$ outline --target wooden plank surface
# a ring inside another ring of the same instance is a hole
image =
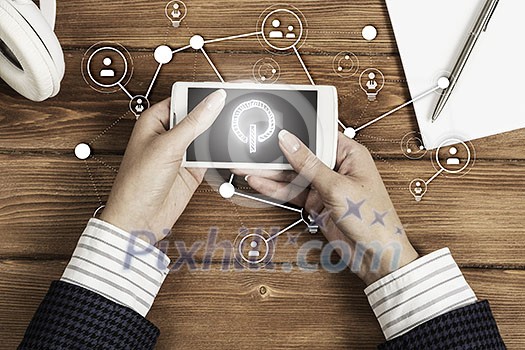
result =
[[[100,94],[91,89],[82,78],[81,63],[85,51],[96,42],[108,40],[122,43],[133,57],[134,73],[127,87],[133,93],[145,93],[157,66],[152,55],[154,48],[165,43],[174,48],[186,45],[194,33],[210,39],[256,31],[260,14],[273,3],[250,0],[215,1],[187,0],[189,12],[181,28],[175,30],[164,16],[165,1],[129,1],[71,0],[58,3],[57,33],[65,50],[66,73],[59,96],[40,105],[23,100],[1,81],[2,107],[0,111],[0,236],[2,240],[0,247],[0,349],[14,349],[51,280],[59,277],[87,220],[98,206],[106,200],[134,124],[124,93]],[[510,350],[524,348],[525,266],[523,235],[525,202],[521,195],[525,188],[525,129],[472,142],[477,159],[471,171],[461,178],[440,176],[432,182],[423,201],[417,204],[408,192],[408,183],[417,176],[428,180],[436,171],[431,163],[432,151],[418,161],[406,159],[400,146],[403,136],[418,129],[412,107],[408,107],[362,131],[356,138],[370,149],[412,242],[422,255],[445,246],[450,247],[478,296],[490,300],[503,336]],[[159,349],[195,348],[242,349],[262,344],[268,349],[372,349],[383,337],[362,292],[363,284],[349,273],[331,274],[325,272],[307,273],[299,271],[219,272],[220,249],[210,271],[189,272],[184,268],[169,277],[148,317],[162,329]],[[341,119],[348,125],[359,126],[411,99],[384,0],[287,1],[299,8],[307,19],[308,38],[299,50],[316,83],[335,85],[339,90]],[[244,200],[225,201],[215,192],[221,177],[210,172],[208,180],[201,186],[167,242],[169,256],[175,261],[180,255],[174,242],[183,239],[187,246],[206,239],[211,226],[219,229],[218,241],[234,239],[240,227],[284,227],[298,218],[286,211],[258,206]],[[205,48],[227,81],[252,80],[252,66],[260,58],[273,57],[281,68],[280,82],[305,84],[309,82],[295,55],[270,55],[255,37],[209,44]],[[173,81],[214,81],[218,80],[202,55],[191,50],[176,54],[172,62],[164,66],[152,92],[152,103],[168,97]],[[380,67],[387,81],[376,102],[369,104],[355,77],[343,79],[333,72],[332,61],[341,50],[356,53],[361,68]],[[300,235],[295,246],[284,237],[278,241],[274,262],[277,267],[295,263],[299,246],[322,236],[310,236],[300,227],[291,232]],[[72,150],[78,142],[91,142],[95,156],[86,162],[76,160]],[[361,38],[361,28],[372,23],[380,32],[372,44]],[[203,248],[196,253],[197,263],[202,263]],[[243,191],[249,191],[242,179],[236,182]]]
[[[287,273],[263,272],[221,272],[219,266],[213,265],[209,272],[190,273],[185,269],[169,275],[148,318],[162,329],[158,349],[204,348],[229,349],[249,349],[253,343],[262,344],[269,349],[374,349],[382,340],[382,335],[362,291],[362,282],[346,271],[336,275],[321,271],[313,273],[297,272]],[[0,316],[2,348],[13,349],[21,338],[27,324],[52,280],[58,279],[67,261],[24,261],[2,260],[0,264],[0,292],[3,297]],[[464,272],[467,280],[476,291],[478,299],[489,299],[503,337],[510,349],[521,349],[525,338],[521,325],[525,322],[525,317],[519,306],[525,304],[525,294],[521,292],[525,279],[525,272],[512,270],[483,270],[465,268]]]
[[[429,185],[428,191],[422,202],[417,203],[407,189],[413,177],[430,178],[436,171],[429,162],[390,159],[384,162],[379,159],[377,163],[394,203],[412,241],[423,254],[447,246],[453,250],[459,263],[469,265],[501,265],[517,267],[525,266],[525,257],[521,253],[525,248],[522,236],[525,218],[515,213],[525,211],[525,203],[516,198],[516,183],[523,187],[524,162],[495,163],[479,159],[470,173],[460,178],[440,176]],[[120,160],[119,156],[100,156],[85,162],[80,162],[71,155],[16,155],[0,155],[0,164],[4,170],[3,185],[0,189],[0,225],[4,239],[0,249],[0,256],[17,256],[66,257],[71,254],[83,226],[98,206],[107,199]],[[221,182],[219,176],[211,171],[174,229],[174,240],[183,236],[189,246],[197,240],[204,240],[211,226],[220,229],[220,238],[233,240],[242,226],[262,227],[268,230],[276,226],[283,228],[298,218],[296,214],[258,204],[248,200],[235,198],[232,202],[223,200],[215,190]],[[296,248],[287,246],[278,249],[277,258],[288,259],[295,254]],[[490,188],[494,195],[489,197],[478,188]],[[238,186],[245,190],[246,184],[239,178]],[[472,241],[478,242],[476,249],[472,249]],[[300,232],[305,228],[301,225],[294,233]],[[303,235],[306,242],[309,235]]]

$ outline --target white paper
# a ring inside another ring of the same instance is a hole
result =
[[[484,137],[525,127],[525,16],[525,0],[500,0],[486,32],[482,33],[468,62],[444,110],[435,123],[431,123],[431,118],[439,97],[438,91],[414,103],[417,118],[424,144],[427,149],[437,148],[447,138],[456,138],[466,141]],[[437,79],[451,71],[484,5],[487,0],[387,0],[388,8],[411,94],[413,98],[437,86]]]

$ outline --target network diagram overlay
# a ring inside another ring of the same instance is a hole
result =
[[[214,43],[252,37],[267,49],[269,56],[258,60],[252,67],[252,77],[256,82],[270,84],[277,82],[281,73],[279,65],[271,56],[278,54],[287,54],[295,58],[300,64],[310,84],[316,84],[300,53],[300,49],[306,40],[308,28],[306,17],[299,9],[291,5],[275,5],[264,10],[260,16],[256,26],[257,30],[225,37],[208,39],[200,35],[193,35],[188,40],[188,44],[177,48],[161,45],[155,48],[153,56],[158,65],[145,92],[137,95],[130,92],[126,87],[133,74],[133,59],[125,47],[115,42],[99,42],[90,47],[85,53],[82,62],[82,75],[87,84],[95,90],[102,93],[123,92],[129,99],[128,107],[137,120],[150,106],[150,95],[163,66],[169,64],[177,53],[191,50],[202,54],[220,82],[226,82],[206,50]],[[293,212],[298,219],[285,227],[270,234],[265,231],[240,234],[236,240],[236,258],[240,263],[250,265],[263,265],[269,262],[274,248],[273,243],[277,237],[297,226],[303,224],[311,234],[317,233],[323,217],[308,215],[305,210],[259,197],[239,190],[234,185],[234,176],[232,173],[228,181],[219,186],[219,194],[227,200],[235,196],[259,202]],[[472,168],[475,157],[473,146],[458,139],[446,139],[435,152],[435,157],[431,157],[435,172],[429,179],[415,178],[406,186],[416,201],[420,201],[427,192],[429,184],[442,174],[463,176]],[[349,51],[343,51],[333,57],[332,68],[335,74],[346,79],[358,79],[360,87],[369,102],[376,101],[385,84],[385,77],[382,71],[374,67],[362,67],[356,55]],[[400,110],[434,93],[439,93],[449,86],[449,79],[443,75],[428,90],[391,110],[359,126],[352,127],[338,120],[341,130],[346,137],[353,138],[364,129],[394,114]],[[92,182],[100,202],[100,206],[95,212],[94,216],[104,207],[87,160],[91,158],[117,173],[117,170],[95,156],[91,145],[98,137],[91,142],[77,144],[74,151],[77,158],[85,162],[87,172]],[[405,156],[410,159],[422,159],[427,152],[418,131],[407,133],[401,140],[401,148]],[[173,0],[166,3],[164,9],[165,15],[173,28],[177,28],[185,21],[189,8],[183,1]],[[361,31],[362,40],[372,43],[378,35],[377,29],[372,25],[365,25]],[[100,134],[106,133],[123,118],[119,118]],[[121,68],[117,70],[112,67],[118,63]],[[250,146],[255,150],[255,144]]]

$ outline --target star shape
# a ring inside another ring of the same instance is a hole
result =
[[[404,229],[399,227],[396,227],[396,232],[395,230],[394,234],[401,235],[404,233]]]
[[[320,229],[324,229],[326,226],[327,221],[330,217],[330,211],[328,210],[323,211],[319,214],[314,211],[312,211],[310,215],[312,219],[312,225],[317,225]]]
[[[362,218],[360,210],[361,206],[364,204],[365,200],[363,200],[357,203],[348,198],[346,199],[347,205],[347,209],[346,211],[339,220],[339,222],[353,215],[354,216],[358,218],[360,220],[362,220]]]
[[[381,213],[380,213],[375,210],[374,209],[374,214],[375,218],[374,219],[370,225],[371,226],[376,225],[374,224],[379,224],[385,227],[384,217],[388,214],[388,211]]]
[[[287,232],[287,241],[285,245],[291,245],[295,247],[299,246],[298,245],[298,241],[297,243],[299,236],[300,238],[301,232],[297,234],[292,234],[294,233]]]

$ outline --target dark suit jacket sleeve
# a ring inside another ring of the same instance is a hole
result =
[[[483,350],[493,350],[506,349],[505,345],[501,337],[496,323],[493,317],[488,301],[481,301],[449,312],[428,321],[422,324],[401,336],[393,339],[379,346],[378,350],[461,350],[472,350],[476,349]]]
[[[158,328],[132,309],[113,302],[98,294],[78,286],[61,281],[54,281],[31,321],[19,348],[35,350],[54,349],[74,350],[81,349],[128,349],[132,350],[153,349],[159,334]]]

